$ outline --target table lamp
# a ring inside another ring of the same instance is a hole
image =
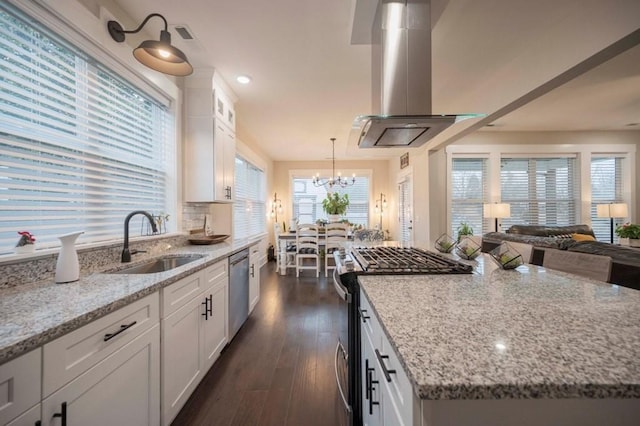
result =
[[[511,217],[510,212],[510,204],[506,203],[487,203],[483,205],[483,209],[484,217],[495,218],[495,231],[499,233],[498,223],[498,219],[503,218],[507,218]]]
[[[610,242],[613,243],[614,227],[614,218],[626,218],[628,215],[628,208],[626,203],[610,203],[608,204],[601,204],[597,205],[597,218],[610,218]]]

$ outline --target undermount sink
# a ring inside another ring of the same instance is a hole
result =
[[[174,256],[155,259],[124,269],[108,272],[110,274],[147,274],[163,272],[171,270],[202,258],[202,256]]]

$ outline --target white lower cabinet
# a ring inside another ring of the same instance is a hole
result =
[[[200,280],[206,289],[162,320],[162,425],[169,425],[183,406],[208,370],[217,358],[227,341],[228,271],[227,267],[228,263],[225,259],[198,273],[198,277],[190,276],[163,289],[163,297],[171,296],[173,286],[181,287],[185,280],[189,281]],[[166,299],[163,305],[167,305]]]
[[[259,245],[257,244],[250,248],[250,252],[249,261],[250,265],[249,278],[249,313],[251,313],[255,307],[259,300],[260,296],[260,262]]]
[[[158,323],[101,361],[42,401],[42,425],[94,426],[123,425],[157,425],[160,421],[160,379],[159,375],[160,367],[159,351],[160,337]]]
[[[26,423],[25,416],[33,410],[35,406],[39,407],[41,390],[41,368],[42,350],[39,348],[8,362],[0,366],[0,425],[10,424],[15,425],[29,424],[32,425],[36,422]],[[39,418],[39,408],[38,409],[38,416],[37,421]]]
[[[10,422],[5,425],[7,426],[40,426],[41,424],[40,420],[41,412],[41,404],[38,404],[17,418]]]

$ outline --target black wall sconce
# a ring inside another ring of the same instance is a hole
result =
[[[282,200],[277,198],[277,193],[274,193],[274,195],[273,199],[271,203],[271,217],[274,217],[274,223],[278,224],[278,213],[282,214],[283,212],[282,204]]]
[[[133,52],[134,57],[141,63],[150,68],[163,73],[175,76],[187,76],[193,73],[193,68],[187,59],[186,55],[179,49],[171,45],[171,34],[167,31],[168,25],[166,19],[161,15],[157,13],[153,13],[148,15],[140,25],[134,30],[124,30],[120,24],[116,21],[110,20],[107,25],[108,30],[113,40],[120,43],[125,40],[125,35],[138,33],[152,17],[158,17],[162,19],[164,23],[164,30],[161,31],[159,40],[147,40],[142,42]]]

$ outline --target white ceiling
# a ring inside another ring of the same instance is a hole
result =
[[[430,148],[445,144],[490,122],[496,123],[492,130],[640,130],[640,125],[631,127],[626,124],[640,122],[640,48],[636,47],[598,66],[604,59],[582,62],[640,27],[640,1],[634,0],[432,0],[433,113],[485,113],[488,117],[456,124],[430,144]],[[222,74],[239,98],[236,108],[239,139],[258,147],[274,160],[326,159],[331,156],[330,137],[336,137],[336,158],[371,158],[398,154],[383,149],[367,150],[357,149],[351,126],[356,115],[371,113],[370,45],[351,44],[352,31],[362,31],[363,21],[353,21],[355,6],[366,7],[377,0],[226,0],[113,0],[124,11],[139,22],[151,12],[163,13],[171,25],[187,25],[197,40],[184,43],[174,31],[172,41],[187,54],[194,67],[214,67]],[[254,81],[247,87],[236,83],[235,76],[250,74]]]

